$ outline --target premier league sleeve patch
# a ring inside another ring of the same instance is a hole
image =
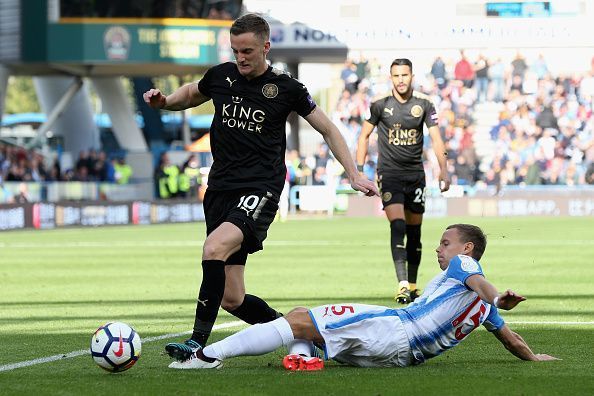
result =
[[[458,255],[451,260],[447,269],[447,276],[458,280],[463,283],[464,283],[467,278],[472,275],[477,274],[483,275],[482,269],[480,265],[476,260],[471,257],[464,255]]]
[[[463,271],[475,273],[475,272],[479,271],[479,267],[478,262],[477,262],[469,256],[464,256],[462,255],[460,256],[461,260],[461,267]]]

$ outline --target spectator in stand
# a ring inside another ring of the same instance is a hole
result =
[[[133,170],[131,166],[126,163],[125,157],[121,156],[117,160],[114,164],[115,178],[116,183],[121,185],[128,184],[133,174]]]
[[[186,191],[186,196],[192,197],[196,197],[198,194],[198,190],[201,184],[201,180],[200,169],[199,165],[198,160],[195,154],[191,154],[186,161],[182,166],[182,170],[180,174],[180,190]],[[182,184],[184,185],[182,190]]]
[[[358,78],[357,73],[357,67],[350,58],[345,61],[345,65],[341,73],[341,78],[344,84],[344,89],[348,91],[351,95],[357,91]]]
[[[534,61],[530,67],[530,68],[536,75],[538,79],[539,80],[543,80],[549,73],[548,67],[543,54],[539,54],[538,58]]]
[[[20,204],[24,204],[30,202],[29,194],[28,189],[27,183],[20,183],[18,189],[19,187],[19,191],[18,194],[14,196],[14,203]]]
[[[540,104],[540,109],[539,113],[536,117],[536,125],[543,129],[550,128],[554,129],[558,129],[557,117],[555,115],[551,105],[549,102]]]
[[[328,151],[328,147],[324,144],[320,144],[318,147],[318,153],[314,156],[315,160],[315,164],[312,175],[313,177],[313,185],[326,185],[328,174],[327,176],[326,168],[328,164],[329,158]]]
[[[437,56],[433,63],[431,67],[431,71],[430,72],[434,79],[437,86],[440,90],[444,89],[447,85],[448,82],[446,74],[446,68],[445,64],[443,60],[440,56]]]
[[[489,66],[488,75],[491,81],[493,89],[493,95],[492,99],[496,102],[502,102],[504,98],[505,90],[505,66],[500,57],[497,57],[495,62]]]
[[[472,65],[467,59],[463,50],[460,50],[460,60],[456,63],[454,71],[454,75],[455,79],[463,82],[464,87],[470,88],[474,85],[475,73]]]
[[[455,177],[456,184],[461,185],[472,185],[474,182],[473,178],[474,172],[471,166],[467,161],[464,155],[458,155],[456,158],[456,162],[454,168],[453,177]]]
[[[104,151],[100,151],[97,155],[97,158],[94,165],[93,173],[97,181],[103,182],[107,181],[107,174],[108,168],[107,170],[108,163],[106,154]]]
[[[487,58],[482,54],[480,54],[474,66],[474,71],[476,76],[477,92],[477,98],[478,102],[483,102],[487,100],[488,87],[489,83],[489,64]]]
[[[7,182],[18,181],[23,181],[24,179],[24,168],[15,163],[13,164],[12,164],[8,170],[7,174],[6,179]]]
[[[154,175],[155,183],[158,189],[159,198],[164,199],[168,199],[177,197],[179,188],[178,182],[179,176],[179,170],[178,166],[171,164],[167,153],[161,153],[160,160]]]
[[[89,152],[85,150],[83,150],[79,153],[79,157],[75,165],[75,170],[78,172],[81,167],[85,167],[88,171],[89,159]]]
[[[511,63],[512,69],[512,78],[517,76],[518,77],[519,77],[521,82],[523,82],[525,75],[526,71],[528,68],[528,66],[523,56],[520,51],[517,51],[515,57]]]

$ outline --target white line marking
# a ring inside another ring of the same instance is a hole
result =
[[[84,349],[71,352],[64,354],[55,355],[21,362],[10,364],[0,366],[0,372],[7,371],[11,371],[16,369],[49,362],[71,358],[90,354],[89,349]],[[151,337],[142,338],[142,343],[152,342],[160,340],[178,337],[192,333],[192,331],[185,331],[187,332],[174,333]],[[242,321],[234,321],[213,326],[213,330],[217,330],[236,327],[246,324]]]

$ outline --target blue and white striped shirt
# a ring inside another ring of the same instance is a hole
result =
[[[477,293],[466,286],[465,282],[468,277],[475,274],[484,275],[480,264],[470,256],[459,255],[451,259],[448,268],[434,278],[427,286],[423,295],[407,307],[397,311],[409,339],[412,353],[414,357],[414,364],[419,364],[430,358],[434,357],[455,346],[482,323],[489,332],[501,329],[504,323],[496,308],[481,300]]]

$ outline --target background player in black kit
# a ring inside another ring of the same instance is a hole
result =
[[[172,368],[193,368],[193,352],[205,345],[213,327],[220,306],[237,317],[251,324],[269,322],[281,315],[258,297],[245,293],[244,272],[247,255],[262,249],[262,244],[276,212],[286,173],[284,158],[286,145],[285,124],[290,111],[295,111],[304,118],[321,134],[340,163],[344,166],[353,188],[368,195],[379,195],[376,185],[358,173],[347,146],[338,129],[316,105],[305,86],[286,73],[268,66],[266,58],[270,48],[270,29],[266,21],[258,15],[248,14],[237,19],[232,26],[230,40],[236,62],[220,64],[209,69],[200,82],[183,86],[167,97],[155,88],[145,92],[144,99],[151,107],[172,110],[180,110],[199,105],[213,99],[215,113],[211,129],[211,147],[214,161],[210,171],[207,191],[204,200],[207,234],[203,249],[202,261],[203,277],[198,297],[195,321],[192,337],[183,343],[171,343],[166,345],[167,354],[179,361],[171,363]]]
[[[427,125],[432,142],[432,146],[440,166],[439,184],[442,192],[448,190],[450,183],[447,172],[445,147],[437,123],[437,116],[434,106],[427,96],[412,89],[412,62],[408,59],[396,59],[391,63],[390,71],[393,88],[391,94],[373,102],[371,106],[369,119],[364,122],[358,142],[357,157],[358,170],[362,171],[366,158],[370,135],[377,126],[378,133],[378,149],[379,155],[377,172],[383,207],[390,224],[392,256],[399,284],[395,301],[405,304],[414,300],[420,293],[416,283],[422,248],[421,241],[421,227],[425,205],[425,174],[422,161],[423,147],[423,124]],[[406,245],[403,243],[406,235]]]

